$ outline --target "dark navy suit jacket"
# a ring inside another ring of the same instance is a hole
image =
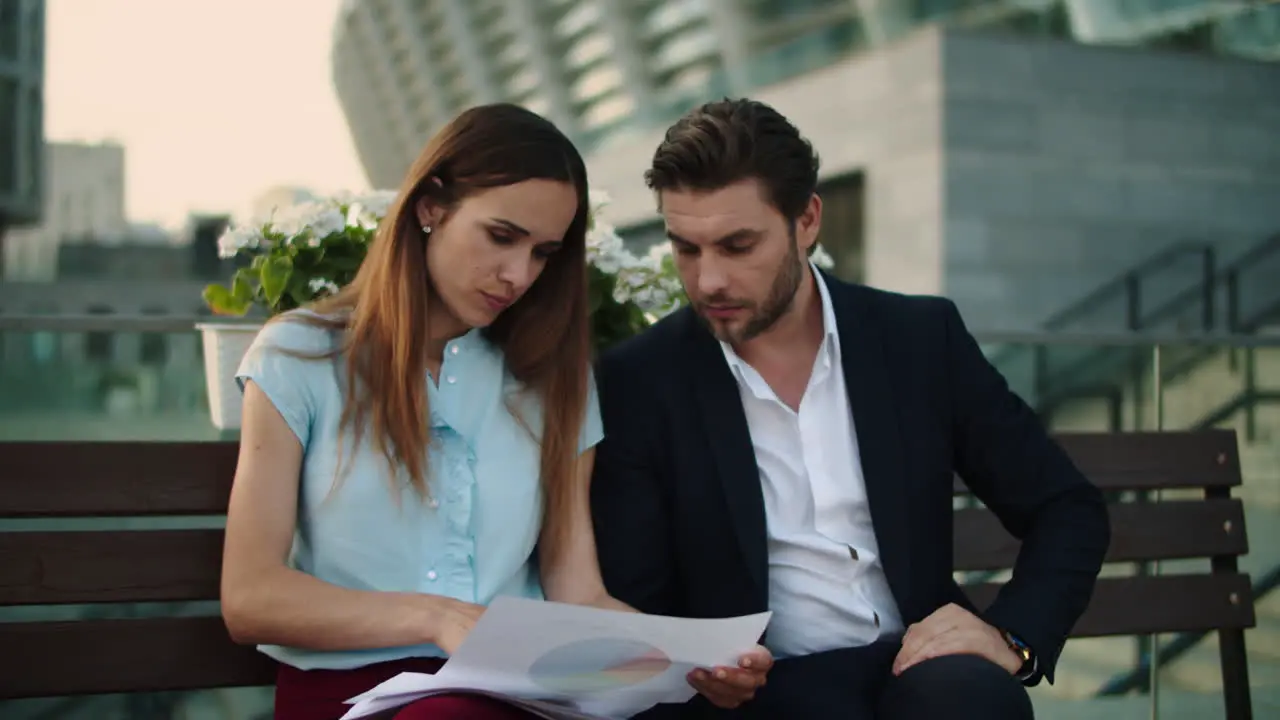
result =
[[[1013,576],[992,604],[978,612],[985,620],[1020,637],[1037,652],[1039,670],[1027,683],[1050,679],[1067,635],[1088,604],[1110,537],[1104,496],[1081,473],[982,353],[953,303],[944,298],[902,295],[851,284],[824,275],[836,313],[847,389],[856,428],[871,515],[889,584],[906,624],[917,622],[951,601],[976,611],[953,579],[953,476],[958,475],[1022,543]],[[687,307],[603,353],[596,368],[606,437],[598,447],[592,487],[593,518],[602,570],[610,593],[644,612],[693,617],[728,617],[767,610],[766,520],[760,480],[738,388],[717,341]]]

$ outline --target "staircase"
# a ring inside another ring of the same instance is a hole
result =
[[[1106,328],[1128,332],[1126,339],[1108,346],[1087,342],[996,348],[991,359],[1053,431],[1155,429],[1159,412],[1163,428],[1232,427],[1239,432],[1244,486],[1234,494],[1245,502],[1251,553],[1241,558],[1241,568],[1252,576],[1257,591],[1280,583],[1280,336],[1269,342],[1280,320],[1280,235],[1264,240],[1221,266],[1214,247],[1192,243],[1177,244],[1132,268],[1049,320],[1043,329],[1068,336]],[[1138,641],[1132,637],[1073,640],[1064,649],[1055,686],[1042,685],[1033,691],[1040,718],[1129,717],[1147,714],[1146,697],[1119,697],[1146,686]],[[1160,646],[1176,652],[1160,664],[1160,696],[1162,717],[1222,718],[1221,681],[1215,635],[1203,638],[1163,636]],[[1257,627],[1245,633],[1256,710],[1280,708],[1280,592],[1279,588],[1261,596],[1256,607]],[[1160,347],[1160,408],[1155,401],[1154,350],[1141,336],[1185,334],[1194,329],[1202,339]],[[1130,564],[1104,567],[1104,574],[1131,575],[1136,569]],[[1175,573],[1188,567],[1188,563],[1164,562],[1157,571]],[[1202,338],[1222,331],[1229,333],[1216,345]],[[1246,334],[1252,347],[1228,347],[1228,336],[1238,345]]]

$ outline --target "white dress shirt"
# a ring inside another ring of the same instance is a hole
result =
[[[767,517],[769,577],[769,607],[773,614],[764,643],[777,658],[868,644],[883,635],[902,631],[902,620],[884,574],[869,511],[857,440],[842,367],[840,340],[827,287],[814,268],[823,310],[824,337],[797,413],[781,401],[757,371],[739,357],[726,342],[721,346],[737,380],[757,461]]]

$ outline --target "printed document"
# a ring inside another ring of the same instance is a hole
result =
[[[342,720],[364,717],[440,693],[470,693],[500,697],[548,720],[626,719],[659,703],[680,703],[692,699],[696,693],[685,677],[692,669],[736,665],[741,655],[755,646],[769,622],[770,612],[727,619],[693,619],[641,614],[521,598],[499,597],[486,610],[461,647],[436,674],[402,673],[347,701],[352,707]]]

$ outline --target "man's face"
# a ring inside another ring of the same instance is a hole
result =
[[[671,190],[661,192],[661,205],[676,265],[691,305],[717,338],[734,346],[748,341],[772,327],[790,309],[795,293],[806,276],[807,251],[817,237],[820,217],[820,200],[815,196],[793,227],[767,200],[758,181],[751,178],[714,191]]]

